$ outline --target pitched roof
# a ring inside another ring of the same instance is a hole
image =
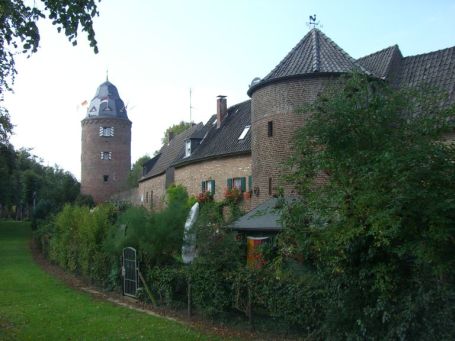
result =
[[[159,154],[152,159],[144,165],[145,169],[149,168],[148,172],[138,181],[142,181],[155,176],[159,175],[163,173],[171,166],[174,161],[183,157],[184,153],[184,141],[197,131],[204,127],[202,123],[198,123],[200,124],[194,125],[183,132],[175,136],[169,143],[165,145],[160,149]],[[149,162],[152,164],[150,168]]]
[[[446,91],[449,97],[448,99],[449,103],[455,103],[455,47],[449,48],[428,53],[403,58],[402,63],[401,71],[399,75],[399,87],[411,87],[424,84]]]
[[[235,230],[254,231],[278,231],[282,230],[281,217],[281,211],[278,205],[278,198],[270,198],[249,212],[232,223],[227,227]]]
[[[182,157],[175,160],[173,164],[177,167],[186,164],[199,161],[206,159],[229,155],[251,153],[251,130],[248,131],[243,139],[239,140],[240,136],[246,127],[251,125],[251,101],[249,100],[235,105],[228,108],[228,113],[222,122],[220,128],[217,128],[216,121],[216,115],[212,116],[203,128],[194,133],[190,138],[202,138],[201,142],[190,156],[186,158]]]
[[[393,70],[394,63],[399,62],[403,58],[400,50],[397,44],[368,55],[358,59],[357,60],[358,63],[377,77],[383,79],[387,79],[389,75]]]
[[[327,73],[342,73],[356,71],[370,73],[361,66],[350,56],[329,38],[317,28],[314,28],[303,37],[303,38],[273,70],[259,82],[251,86],[248,91],[248,95],[252,95],[255,90],[271,82],[292,77],[314,74]]]

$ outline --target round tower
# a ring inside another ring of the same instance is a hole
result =
[[[128,118],[126,108],[115,86],[107,80],[98,87],[95,96],[88,107],[86,116],[81,122],[82,129],[81,148],[81,193],[92,196],[96,204],[105,201],[113,194],[126,189],[127,185],[127,180],[131,165],[131,122]]]
[[[305,123],[305,114],[299,112],[305,104],[313,102],[326,86],[341,74],[354,71],[365,72],[353,59],[318,29],[312,29],[266,77],[259,81],[255,79],[247,93],[251,97],[252,167],[253,193],[252,202],[252,209],[278,192],[278,188],[283,188],[286,195],[291,194],[294,189],[283,180],[283,176],[288,172],[286,164],[292,153],[293,137],[297,129]]]

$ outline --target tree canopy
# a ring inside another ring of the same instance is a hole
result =
[[[280,238],[282,255],[287,259],[303,260],[301,267],[319,281],[323,295],[321,329],[328,336],[340,335],[349,339],[428,339],[435,338],[450,339],[455,336],[455,229],[455,145],[445,141],[444,132],[450,131],[455,110],[440,105],[445,98],[432,89],[409,89],[397,90],[389,87],[383,82],[353,74],[322,94],[315,103],[304,110],[307,116],[305,125],[297,134],[290,179],[298,188],[302,198],[286,208],[283,218],[285,229]]]
[[[86,32],[88,40],[95,53],[99,52],[93,26],[93,18],[99,14],[96,0],[80,0],[76,2],[69,0],[41,0],[30,2],[19,0],[1,0],[0,5],[0,102],[2,102],[5,91],[11,91],[17,71],[15,65],[15,56],[21,53],[29,56],[38,50],[40,39],[40,34],[37,23],[41,19],[49,19],[59,32],[63,32],[68,39],[73,45],[77,45],[77,38],[80,31]],[[6,108],[0,105],[0,143],[5,143],[12,130],[9,113]]]
[[[138,185],[138,180],[141,178],[144,164],[151,159],[149,155],[144,155],[134,162],[132,168],[129,173],[128,178],[128,185],[130,188],[137,187]]]
[[[193,123],[189,122],[182,121],[177,124],[175,124],[169,127],[165,130],[164,135],[161,140],[161,141],[163,145],[168,143],[169,141],[169,133],[171,132],[175,134],[173,135],[177,135],[184,131],[192,126],[192,124]]]
[[[62,208],[65,203],[73,203],[80,195],[80,185],[76,178],[70,173],[64,171],[56,166],[52,167],[42,165],[42,160],[32,154],[26,149],[15,150],[11,144],[0,145],[0,217],[29,217],[44,218],[50,214],[55,213]]]

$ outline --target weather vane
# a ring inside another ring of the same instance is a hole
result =
[[[309,18],[309,22],[307,22],[307,26],[311,29],[316,28],[318,26],[323,27],[321,26],[319,21],[316,21],[316,15],[315,13],[312,17],[310,14]]]

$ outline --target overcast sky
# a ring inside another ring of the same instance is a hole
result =
[[[455,1],[432,0],[394,1],[384,0],[380,1],[236,0],[153,1],[149,0],[103,0],[100,5],[100,17],[95,19],[95,27],[100,53],[95,55],[90,49],[84,35],[80,36],[78,46],[74,47],[47,22],[40,24],[42,38],[40,51],[28,59],[17,57],[18,74],[14,88],[16,93],[6,95],[6,105],[10,111],[15,128],[11,141],[17,149],[21,147],[33,148],[33,152],[50,165],[56,164],[80,178],[80,162],[81,120],[86,116],[86,109],[79,106],[82,102],[93,98],[97,88],[106,78],[106,70],[109,69],[109,79],[118,89],[121,97],[128,106],[128,116],[133,123],[132,134],[132,162],[147,153],[151,155],[159,148],[162,135],[167,127],[182,120],[190,120],[189,89],[192,89],[192,121],[205,123],[216,110],[216,95],[227,95],[228,106],[247,99],[248,86],[254,77],[263,77],[275,67],[309,30],[306,24],[310,15],[315,14],[322,25],[321,30],[351,56],[357,58],[398,43],[404,56],[426,53],[455,45]]]

